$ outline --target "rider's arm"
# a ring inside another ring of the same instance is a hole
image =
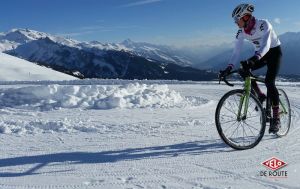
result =
[[[262,41],[260,49],[256,52],[256,56],[257,55],[261,58],[268,52],[271,46],[271,34],[272,28],[271,24],[267,21],[265,21],[258,27],[260,27],[259,29],[262,33]]]
[[[239,61],[240,53],[243,45],[244,39],[242,32],[242,30],[239,30],[236,36],[236,38],[234,50],[231,57],[229,61],[229,65],[233,65],[231,66],[237,65],[237,64]]]

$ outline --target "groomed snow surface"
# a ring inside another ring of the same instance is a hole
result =
[[[235,151],[224,144],[217,133],[214,121],[214,114],[217,103],[223,94],[232,89],[226,86],[213,83],[180,82],[152,84],[148,81],[123,81],[116,84],[114,80],[104,80],[105,85],[87,83],[87,81],[76,81],[76,84],[67,84],[43,82],[35,82],[23,84],[11,82],[0,86],[0,188],[40,188],[158,188],[252,188],[300,188],[299,176],[300,166],[300,141],[299,116],[300,100],[299,87],[291,83],[280,86],[288,93],[292,106],[292,126],[288,136],[281,138],[276,138],[266,132],[264,137],[260,144],[253,149],[242,151]],[[259,176],[261,171],[269,171],[260,163],[274,156],[289,164],[281,169],[288,172],[288,178],[272,178]],[[238,84],[235,88],[242,87]]]

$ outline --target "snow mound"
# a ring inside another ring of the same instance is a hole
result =
[[[27,109],[50,110],[64,108],[74,108],[97,109],[129,108],[158,108],[181,107],[187,105],[194,104],[199,105],[207,102],[205,99],[188,97],[190,98],[182,97],[178,92],[169,89],[168,85],[150,85],[135,83],[118,86],[114,86],[86,85],[82,86],[77,85],[67,86],[57,85],[29,86],[25,87],[4,89],[0,90],[0,107],[24,108]]]

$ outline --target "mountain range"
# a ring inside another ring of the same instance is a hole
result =
[[[75,40],[56,36],[45,33],[27,29],[14,29],[8,32],[0,34],[0,51],[44,66],[50,67],[58,71],[82,78],[110,78],[133,79],[166,79],[189,80],[210,80],[216,78],[216,74],[203,70],[191,67],[192,62],[184,57],[178,56],[170,47],[154,45],[146,43],[135,43],[130,40],[126,40],[121,43],[109,43],[105,44],[96,41],[88,42],[82,42]]]

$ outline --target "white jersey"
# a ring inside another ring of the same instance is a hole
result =
[[[245,33],[244,29],[242,29],[238,30],[236,37],[235,47],[231,58],[229,62],[230,64],[237,65],[242,47],[243,45],[244,39],[246,39],[251,42],[254,46],[255,50],[255,54],[259,56],[261,58],[268,52],[270,48],[278,47],[281,43],[278,38],[278,37],[273,29],[272,25],[266,20],[262,20],[256,19],[255,24],[253,28],[250,33],[250,34]]]

